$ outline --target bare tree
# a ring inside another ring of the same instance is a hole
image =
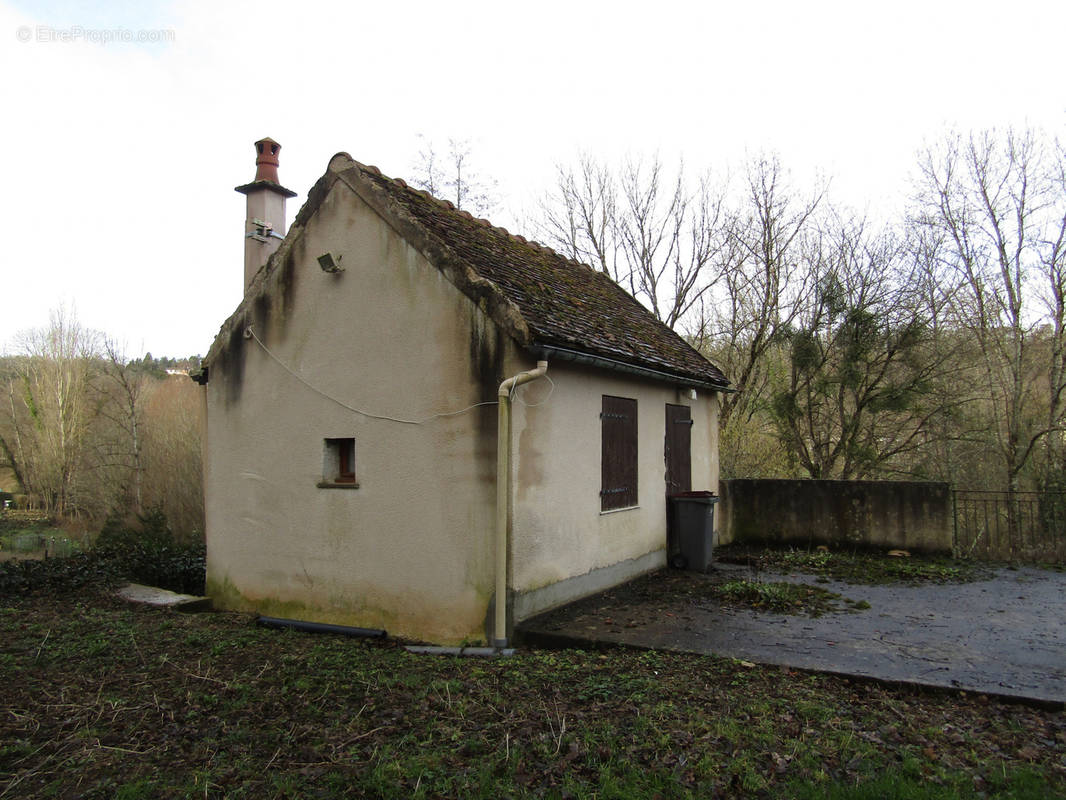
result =
[[[90,426],[96,410],[91,403],[90,388],[99,339],[98,334],[80,325],[73,310],[60,308],[52,312],[49,327],[23,332],[18,341],[21,353],[14,361],[14,367],[6,382],[0,447],[26,492],[37,497],[46,510],[60,515],[80,511],[79,485],[84,473],[86,448]]]
[[[1062,468],[1057,436],[1048,435],[1063,430],[1066,407],[1066,283],[1064,279],[1066,223],[1066,187],[1063,152],[1033,131],[1010,131],[951,136],[943,145],[928,150],[922,157],[919,223],[942,234],[945,243],[940,255],[943,271],[955,278],[951,306],[956,324],[968,331],[979,348],[982,388],[1001,462],[1003,487],[1015,491],[1043,443],[1045,473],[1052,463]]]
[[[748,421],[762,406],[772,361],[767,355],[785,332],[789,331],[812,289],[812,272],[804,262],[804,244],[816,231],[816,214],[823,203],[827,189],[823,184],[805,195],[794,187],[777,157],[752,159],[746,170],[743,191],[735,211],[728,216],[726,246],[720,251],[724,256],[721,290],[701,299],[700,319],[696,342],[709,352],[733,384],[734,393],[723,396],[720,425],[727,428],[734,414],[742,414]]]
[[[415,163],[412,184],[440,199],[450,200],[458,209],[469,211],[475,215],[486,216],[492,213],[498,205],[496,180],[478,171],[474,163],[473,150],[469,140],[447,139],[446,153],[441,154],[435,144],[420,134],[423,143]]]
[[[143,491],[144,471],[144,440],[142,402],[144,378],[125,357],[114,339],[106,338],[103,345],[104,357],[98,389],[101,393],[99,409],[101,423],[109,423],[109,431],[97,431],[97,468],[107,475],[107,481],[116,484],[123,503],[138,517],[144,513]]]
[[[16,401],[16,387],[20,385],[21,358],[4,358],[0,372],[0,378],[3,396],[0,400],[0,452],[0,465],[10,471],[18,485],[25,491],[27,480],[23,473],[28,468],[24,454],[25,450],[17,422],[20,403]]]
[[[617,227],[618,213],[616,180],[610,169],[583,153],[579,158],[576,168],[558,165],[555,189],[540,201],[541,221],[536,224],[539,236],[560,252],[572,259],[596,267],[622,285],[628,285],[629,266],[622,262]]]
[[[584,154],[575,168],[559,167],[555,189],[541,202],[539,233],[549,244],[567,256],[600,269],[644,303],[660,321],[673,328],[684,328],[693,310],[717,283],[725,243],[725,187],[713,184],[706,175],[690,188],[682,163],[670,175],[657,156],[649,160],[630,159],[614,170]]]
[[[139,400],[143,420],[144,442],[143,459],[144,477],[143,490],[145,507],[162,509],[175,533],[187,539],[201,537],[204,529],[204,521],[201,443],[203,424],[202,398],[198,387],[186,377],[173,375],[146,383]]]

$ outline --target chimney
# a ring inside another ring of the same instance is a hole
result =
[[[297,194],[280,185],[278,177],[278,155],[282,146],[268,137],[256,142],[256,174],[253,182],[236,187],[236,191],[246,195],[244,282],[246,292],[256,274],[280,244],[286,232],[285,199]]]

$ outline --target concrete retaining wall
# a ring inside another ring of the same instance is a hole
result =
[[[806,547],[810,546],[899,548],[915,552],[952,553],[952,498],[949,484],[928,482],[734,479],[719,482],[721,495],[719,532],[720,542],[791,544]]]

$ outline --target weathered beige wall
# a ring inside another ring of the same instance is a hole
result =
[[[735,479],[722,481],[721,536],[723,543],[740,542],[790,544],[801,546],[866,547],[896,548],[935,553],[952,553],[952,499],[950,487],[947,483],[896,481],[776,480]]]
[[[223,607],[257,609],[262,613],[386,629],[392,634],[446,641],[483,637],[486,610],[492,587],[492,526],[495,504],[495,406],[419,426],[361,417],[303,385],[242,333],[243,325],[234,330],[225,349],[209,364],[206,476],[208,590]],[[258,336],[283,363],[311,381],[316,389],[351,406],[383,415],[415,419],[494,399],[507,343],[485,316],[343,185],[336,184],[315,217],[280,250],[281,264],[271,279],[270,298],[250,301],[247,313]],[[355,437],[358,489],[321,489],[324,438]],[[344,273],[323,274],[315,258],[327,250],[343,256]]]
[[[529,407],[516,402],[512,425],[514,437],[511,584],[516,594],[515,609],[519,619],[592,592],[665,563],[666,531],[666,494],[664,449],[666,404],[689,405],[692,410],[692,488],[717,491],[717,401],[713,394],[699,389],[695,401],[674,386],[556,360],[549,363],[548,374],[555,386],[545,405],[532,405],[545,400],[549,386],[542,380],[521,389]],[[600,513],[602,395],[636,398],[638,412],[638,507]]]

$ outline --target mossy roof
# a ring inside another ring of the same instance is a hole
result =
[[[291,246],[339,180],[344,183],[526,349],[538,354],[551,347],[579,360],[588,355],[602,366],[625,371],[628,367],[660,379],[726,388],[729,383],[723,373],[604,273],[560,255],[549,248],[506,231],[396,179],[387,178],[375,167],[363,165],[342,152],[332,158],[328,170],[311,190],[281,246],[254,279],[241,304],[223,326],[204,362],[210,362],[235,330],[243,328],[251,299],[264,292],[272,276],[292,258]]]
[[[330,166],[337,165],[337,158],[349,159],[340,174],[349,176],[346,182],[362,196],[375,195],[373,205],[387,217],[403,218],[397,228],[433,262],[459,260],[479,278],[492,284],[517,310],[529,331],[520,343],[535,351],[539,347],[559,348],[702,383],[725,387],[729,384],[722,372],[604,273],[567,258],[549,248],[509,232],[437,198],[340,154]],[[485,296],[479,281],[457,281],[459,288],[472,295]],[[361,191],[360,183],[373,187],[372,193]]]

